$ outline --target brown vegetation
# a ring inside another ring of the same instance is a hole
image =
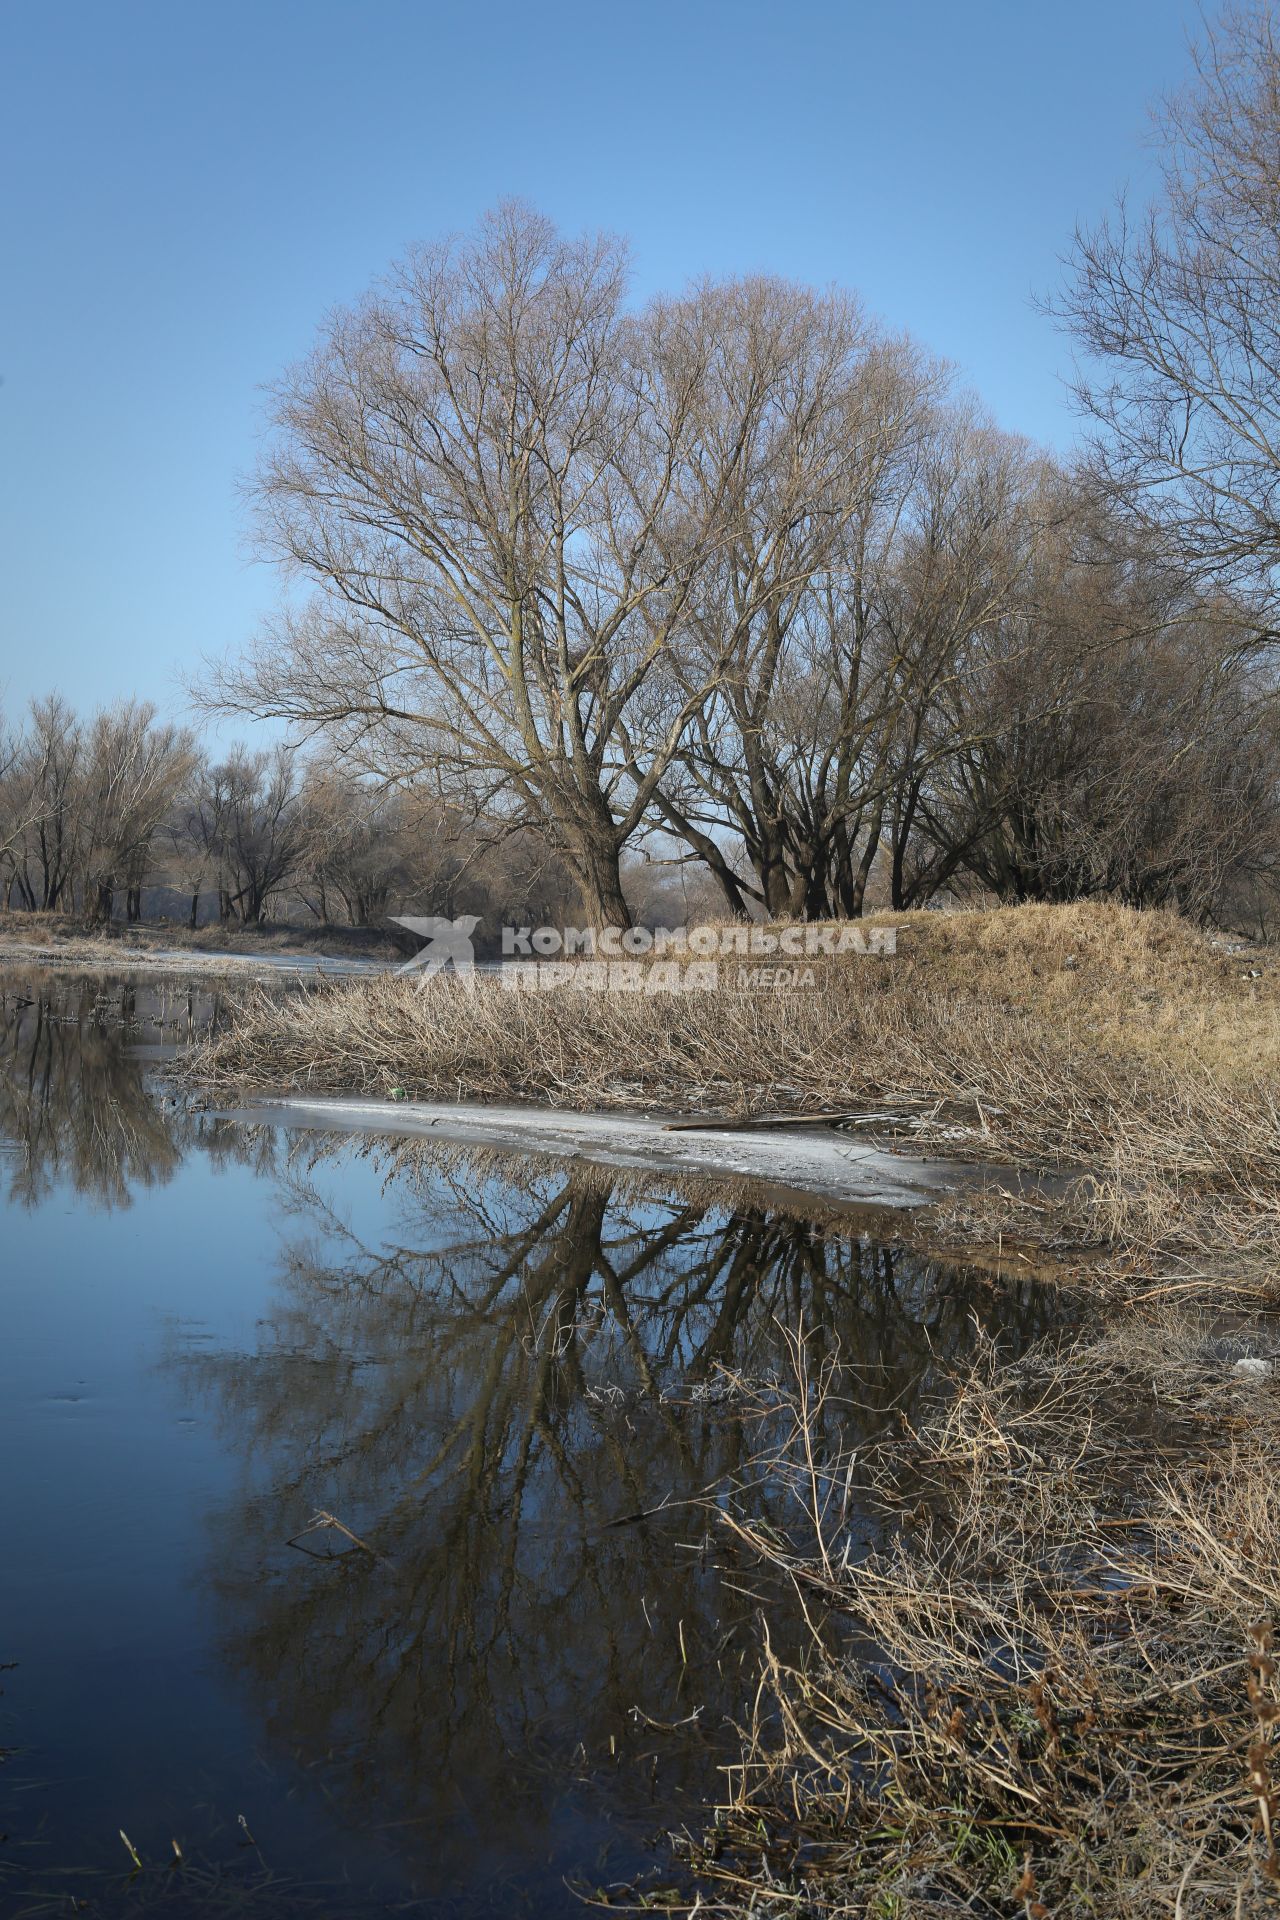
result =
[[[906,1422],[857,1458],[842,1448],[838,1369],[812,1376],[798,1336],[792,1389],[759,1403],[769,1440],[743,1480],[764,1473],[793,1494],[794,1524],[781,1532],[756,1525],[749,1500],[721,1503],[715,1519],[803,1599],[813,1631],[808,1658],[783,1666],[766,1642],[763,1677],[718,1826],[691,1850],[707,1892],[698,1911],[723,1914],[936,1915],[1249,1915],[1274,1912],[1280,1893],[1280,1791],[1274,1751],[1280,1704],[1272,1631],[1280,1599],[1280,1381],[1264,1359],[1278,1344],[1274,1326],[1221,1338],[1205,1322],[1170,1316],[1060,1348],[1044,1344],[1010,1367],[989,1346],[915,1427]],[[868,1501],[883,1520],[869,1555],[859,1531]]]
[[[992,1229],[1052,1235],[1204,1262],[1226,1249],[1254,1261],[1260,1283],[1271,1284],[1265,1257],[1277,1246],[1280,1121],[1275,1094],[1280,1066],[1280,971],[1266,954],[1215,943],[1174,915],[1097,905],[899,916],[896,957],[847,956],[813,963],[814,987],[778,991],[738,984],[738,961],[721,961],[718,990],[683,994],[507,991],[495,976],[381,979],[319,988],[298,997],[252,999],[196,1066],[213,1079],[249,1086],[379,1094],[397,1086],[418,1097],[528,1100],[581,1108],[655,1106],[718,1115],[878,1108],[898,1118],[886,1124],[918,1148],[1079,1174],[1054,1200],[1005,1201]]]

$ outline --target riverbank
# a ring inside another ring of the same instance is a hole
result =
[[[1280,1597],[1280,1326],[1273,1317],[1222,1324],[1164,1307],[1006,1357],[989,1341],[939,1386],[931,1403],[866,1446],[852,1445],[848,1386],[836,1361],[818,1362],[793,1333],[791,1383],[756,1398],[760,1429],[771,1437],[707,1514],[733,1564],[745,1565],[767,1622],[780,1595],[802,1595],[811,1633],[800,1655],[780,1653],[765,1626],[760,1683],[743,1726],[743,1752],[714,1825],[688,1839],[687,1855],[701,1882],[697,1913],[742,1920],[748,1915],[1035,1916],[1094,1915],[1096,1920],[1268,1916],[1280,1905],[1280,1685],[1275,1654]],[[763,1478],[775,1497],[769,1527],[759,1525],[749,1493]]]
[[[404,956],[395,940],[379,929],[332,927],[246,927],[218,923],[195,929],[176,923],[118,923],[88,930],[74,915],[4,912],[0,914],[0,967],[34,966],[39,968],[200,975],[214,974],[268,977],[279,972],[310,971],[339,976],[380,971],[401,963]]]
[[[683,1114],[732,1155],[747,1138],[781,1159],[790,1129],[720,1134],[716,1121],[825,1117],[827,1154],[853,1143],[910,1173],[922,1154],[1025,1175],[919,1194],[911,1230],[959,1247],[1011,1237],[1057,1249],[1076,1324],[1015,1357],[992,1341],[939,1375],[921,1405],[868,1442],[856,1437],[864,1377],[790,1323],[791,1374],[762,1384],[726,1373],[723,1390],[755,1404],[756,1448],[705,1505],[704,1538],[759,1600],[758,1688],[748,1693],[741,1752],[714,1820],[684,1842],[701,1914],[943,1916],[1251,1916],[1274,1912],[1280,1893],[1280,1705],[1273,1639],[1280,1616],[1280,971],[1271,955],[1163,915],[1095,906],[901,917],[896,955],[823,958],[808,989],[762,992],[727,978],[700,994],[512,992],[494,978],[325,985],[283,1001],[254,997],[195,1063],[212,1086],[289,1086],[299,1112],[329,1089],[401,1132],[457,1099],[540,1102],[542,1127],[644,1109]],[[809,1637],[783,1655],[775,1625],[799,1596]],[[769,1525],[758,1523],[759,1488],[768,1488]]]
[[[1112,1251],[1115,1284],[1200,1272],[1209,1286],[1272,1292],[1280,1240],[1280,968],[1268,952],[1207,936],[1174,916],[1095,905],[898,916],[896,954],[815,958],[811,986],[780,990],[741,985],[727,966],[714,989],[689,993],[510,991],[497,976],[389,977],[328,986],[290,997],[251,996],[192,1066],[213,1088],[431,1101],[518,1102],[581,1112],[646,1111],[711,1120],[820,1115],[872,1145],[1058,1174],[1053,1190],[967,1195],[952,1209],[956,1234],[1011,1235]]]

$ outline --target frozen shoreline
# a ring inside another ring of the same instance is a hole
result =
[[[539,1154],[661,1173],[732,1177],[804,1193],[835,1204],[907,1209],[925,1205],[992,1172],[963,1162],[902,1156],[865,1140],[826,1129],[666,1131],[664,1116],[584,1113],[517,1106],[386,1101],[344,1096],[294,1096],[258,1096],[224,1110],[234,1117],[305,1129],[387,1134]]]

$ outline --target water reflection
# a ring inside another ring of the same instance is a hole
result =
[[[937,1356],[959,1352],[980,1322],[1019,1346],[1045,1325],[1049,1297],[1033,1286],[1018,1289],[780,1213],[639,1197],[598,1173],[528,1174],[502,1180],[429,1172],[389,1242],[367,1243],[336,1212],[321,1181],[294,1171],[285,1182],[291,1214],[276,1299],[253,1353],[174,1353],[172,1362],[218,1401],[228,1442],[263,1468],[212,1522],[211,1576],[220,1598],[223,1654],[264,1714],[273,1738],[309,1768],[320,1764],[347,1820],[395,1824],[418,1886],[473,1891],[496,1828],[509,1872],[583,1871],[584,1842],[567,1814],[590,1818],[596,1877],[626,1872],[644,1823],[705,1805],[729,1720],[741,1715],[755,1678],[750,1579],[688,1501],[743,1466],[754,1438],[733,1380],[769,1378],[784,1364],[781,1328],[803,1325],[815,1350],[841,1353],[867,1429],[918,1394]],[[372,1553],[329,1533],[339,1561],[307,1561],[287,1544],[317,1509],[335,1515]],[[623,1836],[620,1853],[599,1854],[611,1830]]]
[[[755,1683],[758,1595],[724,1538],[710,1543],[700,1498],[749,1461],[760,1435],[738,1383],[767,1381],[785,1367],[786,1332],[802,1327],[815,1359],[838,1352],[846,1372],[842,1440],[914,1405],[936,1366],[987,1328],[1017,1350],[1049,1323],[1053,1295],[889,1246],[848,1220],[810,1220],[750,1194],[675,1192],[589,1168],[300,1136],[223,1121],[166,1091],[154,1067],[216,1016],[215,1001],[193,989],[8,979],[0,992],[0,1144],[7,1172],[9,1262],[0,1411],[15,1493],[0,1626],[19,1638],[23,1723],[51,1753],[44,1797],[15,1802],[25,1834],[37,1809],[59,1836],[55,1867],[119,1868],[120,1799],[152,1858],[178,1832],[238,1882],[245,1873],[237,1816],[248,1804],[286,1891],[276,1911],[299,1912],[298,1881],[320,1881],[319,1911],[366,1914],[416,1899],[425,1912],[577,1913],[566,1883],[628,1882],[666,1860],[653,1837],[706,1806]],[[206,1912],[191,1881],[160,1895],[156,1911]],[[85,1887],[103,1914],[130,1909],[139,1892]],[[343,1524],[292,1544],[321,1509]],[[40,1900],[83,1890],[56,1877],[36,1884]],[[757,1490],[761,1517],[780,1519],[767,1483]],[[773,1612],[770,1627],[784,1652],[789,1622]]]
[[[66,978],[0,972],[0,1140],[9,1201],[30,1208],[47,1201],[59,1181],[69,1181],[78,1195],[105,1209],[129,1207],[137,1191],[169,1181],[194,1144],[216,1157],[245,1158],[242,1130],[221,1126],[155,1083],[154,1069],[210,1027],[218,1013],[218,995],[196,986]],[[248,1150],[262,1151],[256,1138]]]

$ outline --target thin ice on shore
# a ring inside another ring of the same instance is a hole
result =
[[[790,1128],[785,1132],[748,1130],[667,1131],[664,1116],[581,1113],[505,1105],[410,1103],[342,1096],[322,1097],[259,1097],[235,1113],[293,1127],[427,1137],[466,1146],[487,1146],[659,1172],[730,1176],[806,1193],[836,1204],[909,1208],[929,1203],[975,1176],[975,1169],[956,1162],[902,1156],[864,1139],[825,1130]]]

